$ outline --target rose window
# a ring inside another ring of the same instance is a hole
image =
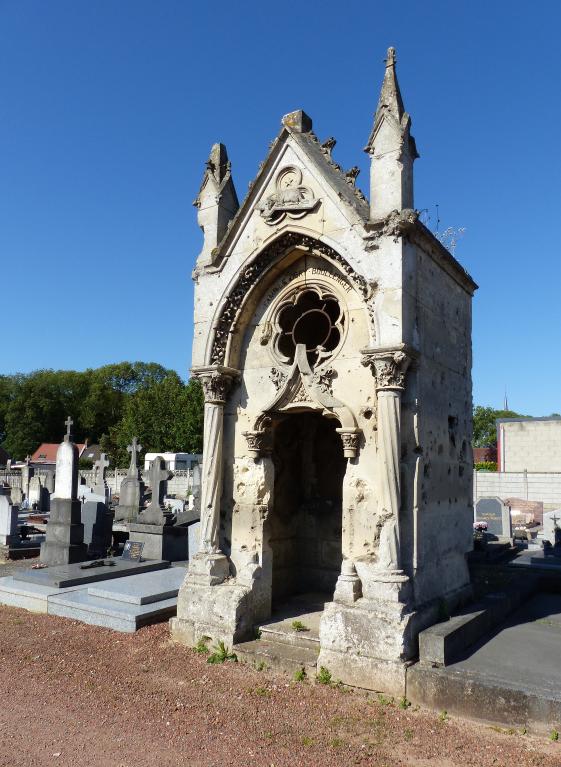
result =
[[[322,295],[319,290],[310,288],[298,293],[291,302],[281,307],[276,318],[277,334],[274,347],[284,362],[293,363],[297,344],[305,345],[309,363],[312,365],[329,357],[339,345],[342,337],[344,317],[337,299],[331,295]]]

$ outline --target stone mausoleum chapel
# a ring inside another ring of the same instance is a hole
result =
[[[243,203],[239,204],[225,145],[213,145],[196,203],[205,241],[195,267],[195,333],[191,371],[204,386],[205,406],[200,552],[191,560],[171,628],[174,638],[192,645],[204,637],[231,646],[255,640],[257,629],[279,610],[298,619],[298,604],[320,610],[317,667],[325,666],[335,680],[403,695],[406,663],[417,654],[417,633],[437,621],[445,601],[450,610],[471,593],[465,554],[472,548],[471,361],[471,299],[477,286],[453,256],[420,221],[413,199],[413,166],[418,154],[397,81],[395,50],[389,48],[379,102],[365,148],[371,159],[369,200],[356,186],[358,167],[345,171],[333,160],[334,138],[321,141],[313,131],[311,118],[301,110],[288,114]]]

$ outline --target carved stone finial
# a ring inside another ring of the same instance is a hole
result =
[[[394,47],[389,47],[387,51],[387,56],[385,60],[386,68],[391,67],[395,67],[397,60],[396,55],[396,51]]]
[[[321,144],[321,149],[322,153],[326,155],[329,158],[331,158],[333,148],[334,148],[337,142],[334,137],[330,137]]]
[[[378,391],[383,390],[403,390],[405,385],[405,378],[407,370],[411,361],[411,357],[402,350],[385,350],[380,352],[367,353],[363,356],[362,363],[365,366],[370,368],[376,380],[376,387]]]
[[[345,172],[345,178],[348,184],[354,187],[356,183],[356,179],[360,173],[360,170],[358,166],[353,166],[352,168]]]

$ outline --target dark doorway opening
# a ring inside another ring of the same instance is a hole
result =
[[[342,488],[346,465],[341,440],[336,431],[338,423],[315,413],[300,413],[287,416],[275,425],[272,457],[275,469],[274,508],[269,520],[269,541],[272,557],[272,598],[274,606],[298,594],[321,594],[330,600],[342,565]]]

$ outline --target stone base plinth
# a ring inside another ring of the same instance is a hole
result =
[[[51,504],[51,515],[46,530],[46,540],[41,546],[40,561],[50,566],[76,563],[86,561],[88,557],[87,548],[84,542],[84,529],[81,521],[81,505],[79,501],[67,499],[52,499]]]
[[[140,510],[139,507],[126,506],[118,505],[115,510],[115,515],[114,522],[134,522],[137,518]]]
[[[415,613],[404,604],[395,601],[369,600],[360,598],[352,606],[334,602],[326,604],[320,623],[320,653],[317,667],[324,666],[331,672],[334,679],[353,686],[386,692],[393,695],[405,695],[405,662],[415,654],[415,643],[412,629]]]
[[[129,527],[129,535],[130,539],[144,544],[142,555],[145,559],[176,561],[186,561],[188,557],[188,529],[184,527],[131,523]]]
[[[245,587],[227,583],[211,586],[194,582],[189,574],[178,592],[177,616],[170,621],[171,636],[175,641],[192,646],[204,637],[208,638],[210,644],[222,641],[230,649],[236,642],[253,637],[254,630],[253,621],[253,610],[248,602],[251,598],[250,590]]]

